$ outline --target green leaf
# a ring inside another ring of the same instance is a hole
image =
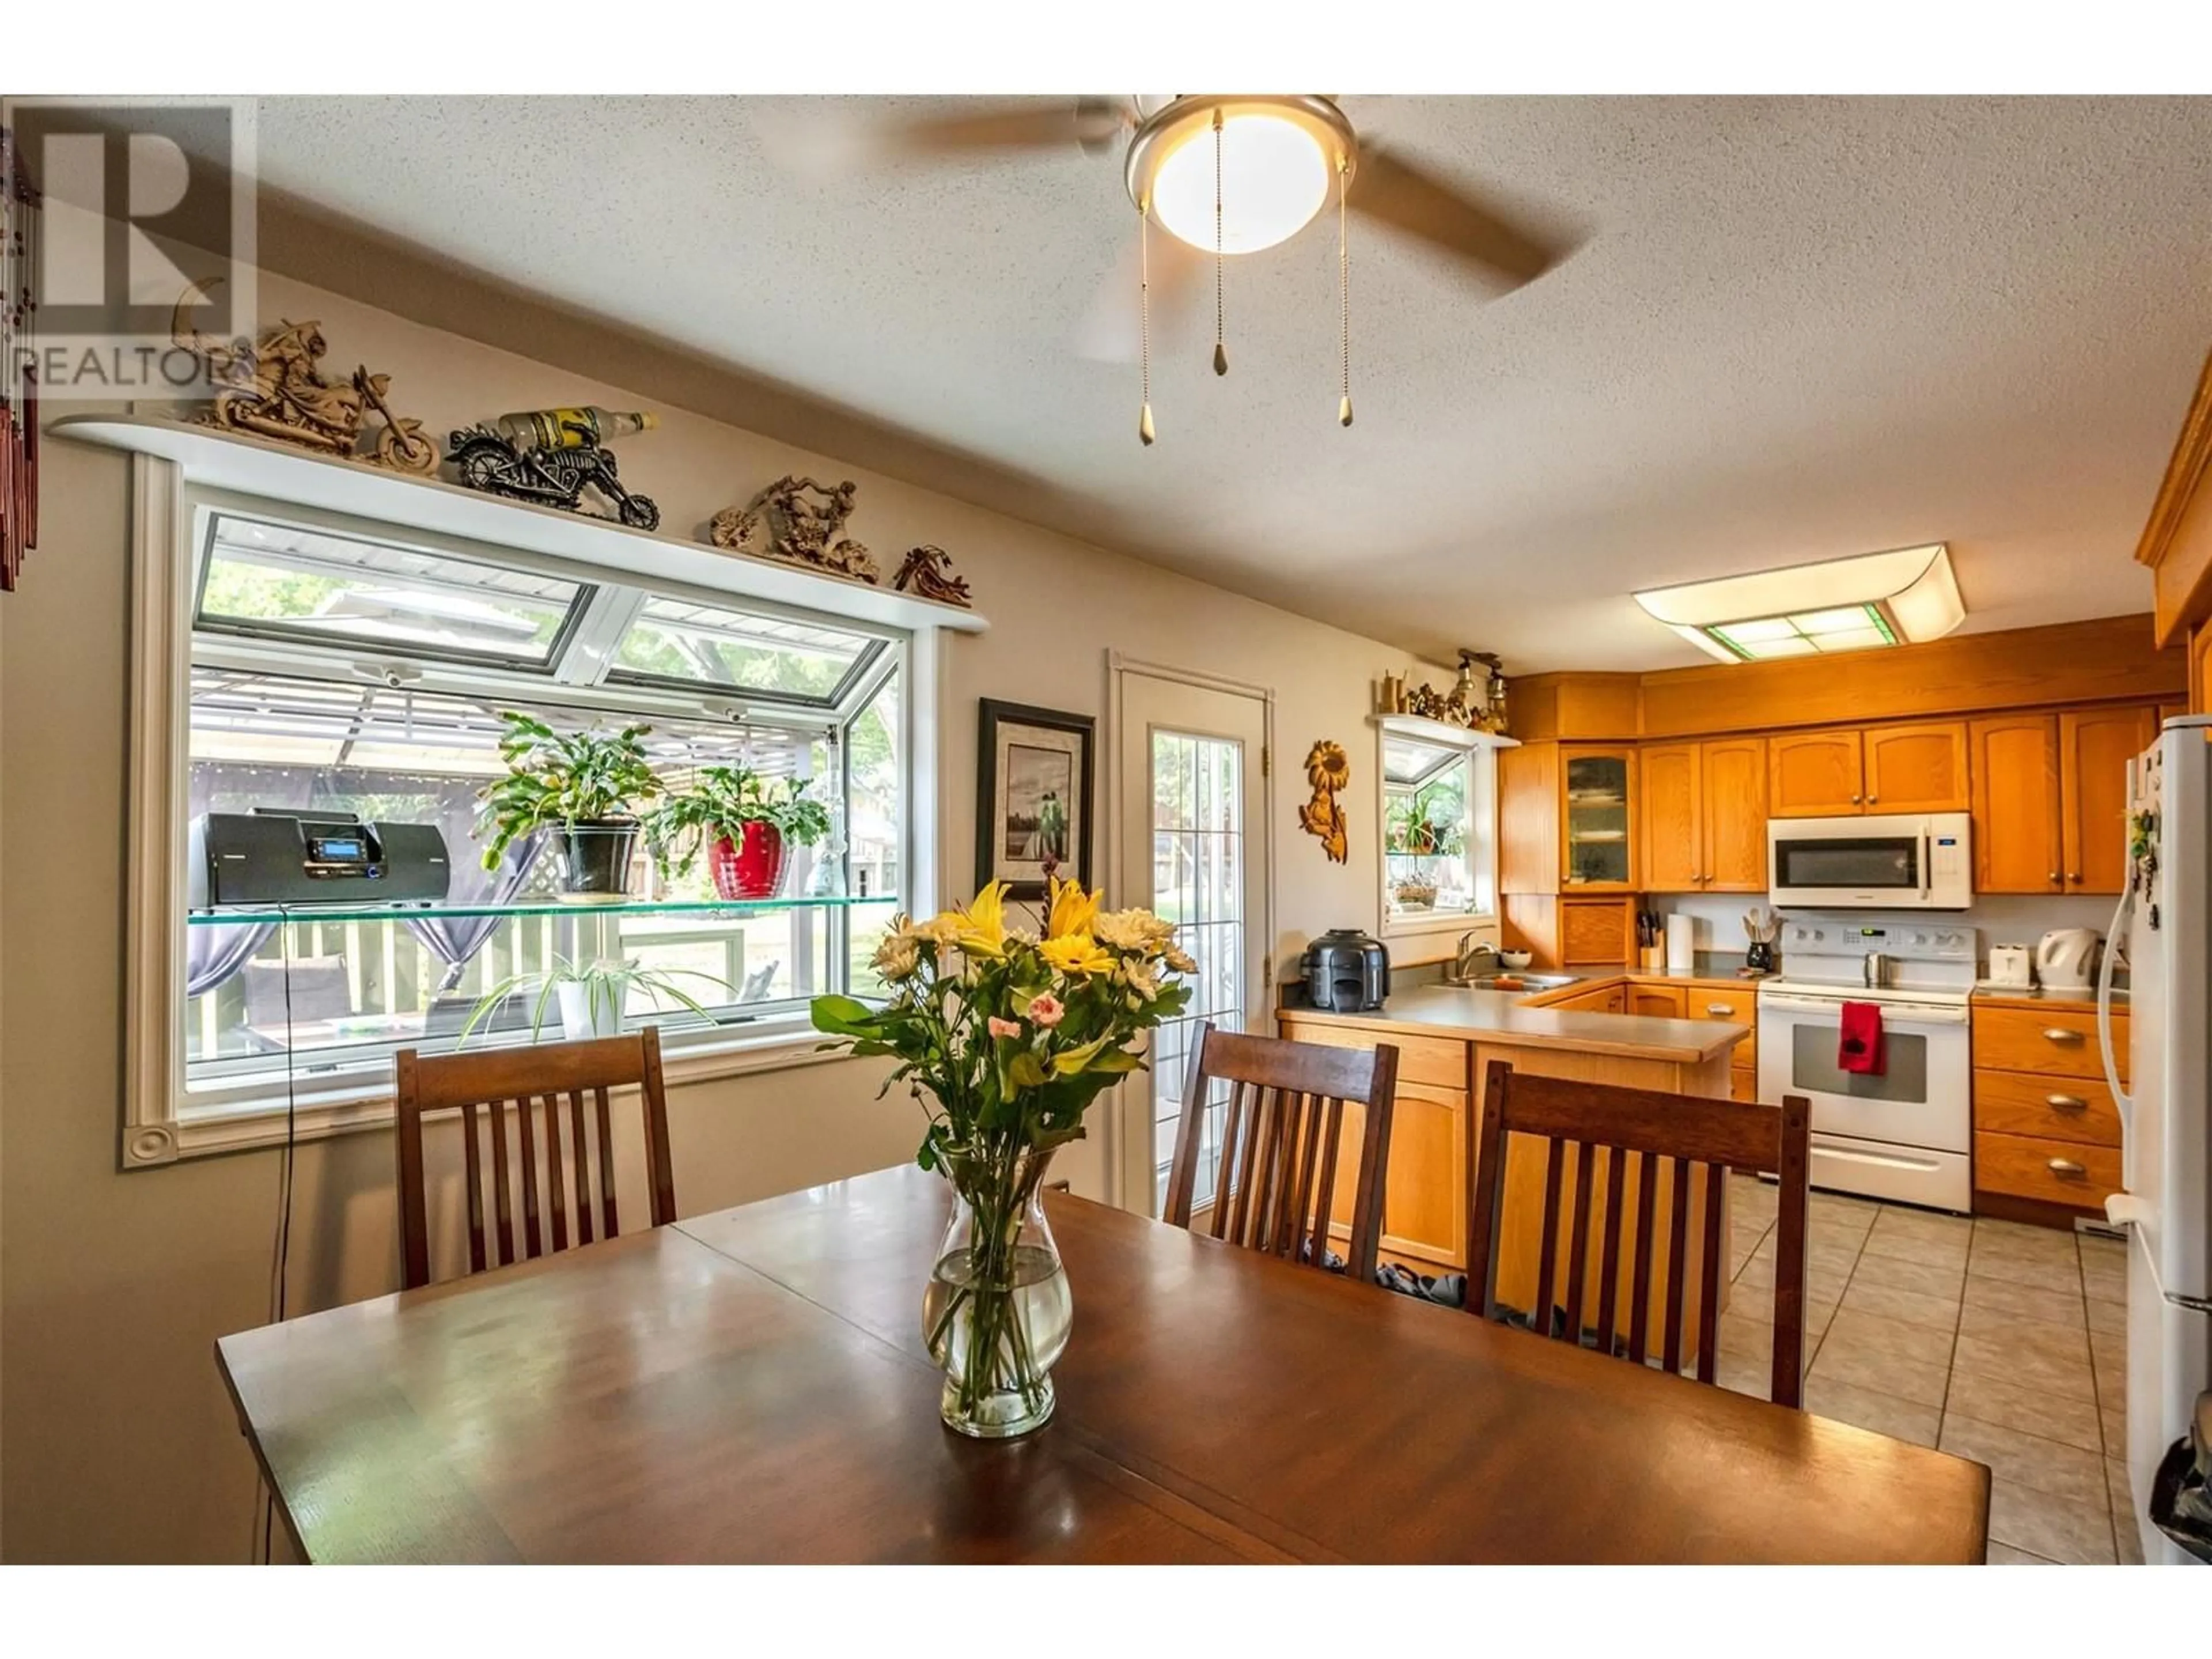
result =
[[[1017,1052],[1009,1061],[1007,1073],[1012,1082],[1018,1087],[1030,1089],[1040,1088],[1046,1083],[1046,1073],[1037,1056],[1028,1049],[1023,1048]]]
[[[877,1030],[878,1014],[866,1005],[848,996],[830,994],[814,997],[810,1008],[811,1022],[818,1030],[852,1036],[872,1036]]]

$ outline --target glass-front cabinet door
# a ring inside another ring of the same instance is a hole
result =
[[[1632,804],[1635,758],[1632,750],[1565,749],[1562,756],[1562,874],[1565,885],[1571,889],[1631,890],[1635,884]]]

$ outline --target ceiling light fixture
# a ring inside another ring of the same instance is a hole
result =
[[[1954,630],[1966,615],[1945,544],[1938,544],[1638,592],[1633,597],[1647,612],[1710,654],[1729,663],[1826,654],[1930,641]]]
[[[1308,94],[1181,96],[1143,120],[1131,139],[1125,165],[1126,188],[1140,216],[1140,243],[1155,219],[1177,239],[1214,255],[1217,329],[1212,363],[1216,374],[1225,374],[1225,258],[1274,246],[1297,234],[1321,212],[1334,182],[1338,195],[1340,338],[1340,425],[1353,422],[1349,390],[1349,262],[1346,194],[1356,167],[1357,146],[1352,125],[1330,99]],[[1150,446],[1156,434],[1149,398],[1150,262],[1148,246],[1140,256],[1140,440]]]

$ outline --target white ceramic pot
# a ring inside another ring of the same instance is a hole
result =
[[[562,983],[556,987],[564,1036],[573,1042],[621,1035],[622,1014],[619,995],[609,996],[603,987],[596,1010],[590,1004],[588,987],[574,983]]]

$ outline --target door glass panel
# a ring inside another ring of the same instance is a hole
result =
[[[1921,885],[1917,838],[1891,836],[1778,842],[1776,848],[1776,885],[1787,888],[1917,890]]]
[[[1245,981],[1245,839],[1243,744],[1232,740],[1155,730],[1151,752],[1153,908],[1176,927],[1176,940],[1196,963],[1191,1001],[1182,1017],[1162,1024],[1152,1044],[1154,1205],[1161,1206],[1178,1135],[1187,1064],[1195,1053],[1199,1031],[1208,1020],[1232,1031],[1243,1030],[1248,988]],[[1194,1204],[1201,1208],[1213,1200],[1228,1085],[1215,1084],[1206,1103]]]
[[[1924,1103],[1928,1098],[1928,1040],[1926,1036],[1886,1030],[1883,1046],[1884,1073],[1877,1075],[1843,1072],[1838,1064],[1840,1028],[1827,1024],[1802,1024],[1791,1026],[1791,1087],[1809,1093],[1913,1104]]]
[[[1566,761],[1565,797],[1568,863],[1566,879],[1571,884],[1601,883],[1626,884],[1629,879],[1628,761],[1624,756],[1581,756]]]

